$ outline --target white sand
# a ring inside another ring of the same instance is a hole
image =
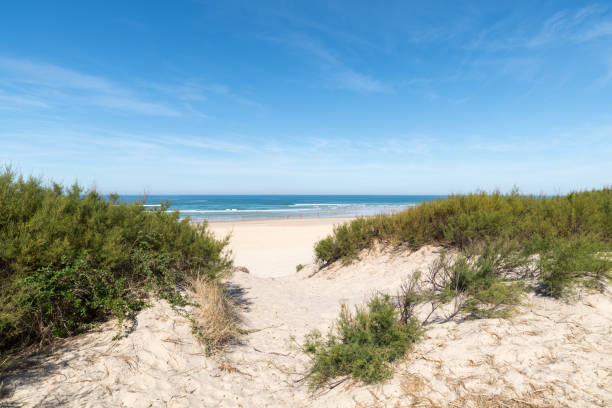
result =
[[[39,356],[27,373],[3,379],[5,390],[12,394],[5,403],[20,406],[43,406],[208,407],[338,407],[477,406],[504,406],[489,399],[502,395],[507,406],[548,406],[599,407],[612,406],[612,296],[610,292],[585,296],[575,304],[534,296],[512,320],[488,319],[438,325],[428,331],[425,339],[398,364],[393,378],[382,386],[363,386],[349,381],[330,391],[312,394],[302,380],[309,360],[296,345],[314,327],[325,332],[336,317],[342,303],[359,304],[375,290],[393,291],[403,279],[417,269],[424,270],[437,255],[437,248],[426,247],[415,253],[363,252],[360,261],[348,266],[335,265],[310,277],[317,270],[312,264],[295,274],[295,263],[303,262],[301,252],[291,254],[291,241],[305,237],[298,224],[292,227],[257,229],[235,227],[234,249],[237,256],[242,249],[238,243],[243,238],[252,252],[241,261],[254,273],[236,273],[231,282],[235,294],[244,304],[244,328],[258,330],[244,336],[244,344],[232,347],[224,357],[206,357],[192,335],[189,322],[161,301],[139,314],[135,331],[116,342],[110,341],[115,331],[110,323],[103,331],[80,336],[49,356]],[[257,241],[264,250],[267,242],[284,242],[287,246],[273,258],[283,258],[288,276],[279,277],[281,269],[266,268],[265,257],[258,256]],[[271,241],[264,231],[285,236]],[[539,401],[539,405],[518,405],[526,400]]]
[[[298,264],[306,265],[313,262],[313,250],[314,244],[331,233],[334,225],[345,222],[347,218],[323,218],[319,219],[257,220],[259,221],[219,222],[210,223],[209,227],[220,239],[231,233],[230,248],[233,252],[236,265],[246,266],[253,275],[260,277],[276,277],[294,273]]]

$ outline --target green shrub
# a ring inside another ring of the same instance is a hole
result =
[[[403,325],[398,319],[398,311],[388,295],[377,295],[368,302],[367,309],[357,308],[354,315],[343,305],[335,330],[328,333],[327,338],[323,338],[320,332],[314,331],[307,336],[304,350],[314,356],[309,378],[313,387],[318,387],[339,376],[350,375],[367,383],[379,382],[389,377],[392,373],[390,363],[402,357],[406,351],[421,335],[420,323],[412,317]]]
[[[588,237],[580,237],[573,239],[557,239],[552,242],[548,250],[541,254],[538,264],[540,268],[543,283],[547,292],[558,297],[570,293],[577,285],[581,285],[593,288],[612,279],[612,261],[610,257],[611,246]]]
[[[52,337],[72,335],[112,316],[123,318],[144,306],[148,294],[155,293],[175,302],[180,300],[177,289],[188,276],[204,276],[214,280],[230,269],[231,263],[222,252],[228,241],[215,239],[204,224],[192,226],[187,219],[179,220],[178,212],[167,212],[168,203],[153,211],[146,210],[142,202],[130,204],[120,203],[116,194],[106,198],[95,191],[84,192],[77,184],[66,190],[57,184],[46,186],[38,179],[17,177],[11,170],[5,170],[0,176],[0,351],[46,342]]]
[[[612,242],[612,188],[605,188],[600,190],[588,191],[553,197],[533,196],[524,196],[515,191],[505,195],[498,192],[458,195],[421,204],[394,215],[383,215],[358,219],[336,227],[332,235],[318,242],[315,247],[315,253],[320,263],[327,264],[340,259],[350,259],[377,240],[406,245],[412,248],[427,244],[437,244],[465,248],[486,239],[498,240],[503,238],[517,243],[532,254],[545,248],[550,238],[568,238],[587,235],[608,243]]]
[[[304,268],[304,265],[300,264],[299,263],[296,267],[296,272],[298,272]]]
[[[506,317],[523,298],[526,286],[523,281],[524,274],[530,271],[531,259],[516,245],[502,241],[493,242],[486,240],[483,244],[464,249],[455,257],[449,257],[443,252],[437,260],[430,265],[429,273],[425,278],[425,287],[421,286],[416,290],[413,285],[409,287],[403,286],[399,298],[415,298],[422,302],[431,302],[436,305],[446,304],[453,301],[454,309],[448,313],[447,320],[459,314],[477,318],[490,317]]]
[[[338,259],[340,255],[337,247],[334,241],[334,236],[329,236],[316,243],[315,248],[315,255],[318,260],[325,263],[333,262],[333,261]]]

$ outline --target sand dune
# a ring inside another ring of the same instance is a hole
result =
[[[69,341],[54,352],[32,358],[30,368],[3,380],[6,406],[37,406],[214,407],[317,407],[540,406],[603,407],[612,405],[612,293],[584,295],[574,304],[532,295],[518,314],[510,320],[490,319],[446,323],[432,327],[421,342],[396,367],[396,373],[390,381],[380,386],[366,386],[347,381],[335,389],[312,393],[304,380],[309,360],[298,347],[304,335],[314,328],[326,331],[337,316],[341,303],[359,304],[375,291],[394,291],[402,279],[419,269],[425,269],[437,255],[437,247],[425,247],[416,252],[393,252],[381,249],[363,252],[359,261],[347,266],[337,264],[319,272],[313,264],[295,274],[295,264],[309,262],[313,241],[332,229],[333,221],[282,224],[263,227],[247,224],[235,227],[233,244],[238,264],[248,267],[252,274],[237,272],[228,283],[234,296],[244,309],[244,327],[252,332],[223,356],[207,357],[191,333],[190,323],[163,301],[158,301],[138,315],[132,333],[113,342],[116,331],[111,322],[100,330]],[[277,252],[265,246],[282,244],[284,249]],[[212,225],[216,232],[224,232],[227,226]],[[267,260],[278,260],[268,268]],[[271,242],[265,232],[276,236]],[[301,247],[308,240],[308,252]]]

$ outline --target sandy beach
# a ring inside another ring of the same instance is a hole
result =
[[[350,218],[309,218],[311,219],[262,220],[226,222],[215,222],[209,223],[209,227],[217,237],[222,238],[230,234],[231,238],[229,248],[233,253],[235,265],[247,267],[253,276],[262,277],[278,277],[295,273],[297,264],[307,265],[313,263],[313,250],[314,244],[331,233],[335,225],[348,221]]]
[[[612,405],[612,295],[609,289],[600,294],[587,294],[572,303],[531,294],[513,319],[486,319],[449,322],[432,326],[423,339],[395,368],[393,378],[381,385],[367,386],[351,380],[333,389],[313,392],[306,383],[309,360],[300,347],[306,334],[315,328],[325,333],[333,325],[342,304],[360,305],[376,291],[394,293],[403,280],[418,270],[426,270],[439,253],[441,248],[427,246],[415,251],[394,251],[384,248],[365,249],[351,265],[336,263],[320,271],[313,263],[313,243],[330,232],[339,219],[307,219],[262,221],[210,224],[211,229],[221,237],[231,232],[231,246],[238,266],[246,266],[251,273],[236,272],[228,283],[233,297],[241,305],[243,317],[242,327],[249,332],[239,342],[218,355],[208,356],[193,335],[189,321],[164,301],[153,300],[151,306],[138,314],[128,335],[113,339],[117,332],[113,321],[97,330],[71,339],[52,351],[34,356],[24,363],[28,370],[1,379],[6,406],[137,407],[458,407],[603,407]],[[299,272],[294,271],[298,262],[307,265]]]

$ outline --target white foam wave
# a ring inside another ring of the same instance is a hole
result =
[[[185,213],[226,213],[230,212],[245,213],[271,212],[291,212],[308,211],[308,209],[252,209],[244,210],[236,209],[214,210],[194,210],[182,209],[178,212]],[[169,210],[168,212],[173,212],[173,210]]]
[[[207,214],[247,213],[284,213],[307,212],[313,213],[316,212],[333,211],[333,208],[344,207],[355,207],[355,210],[364,210],[368,208],[375,209],[396,209],[400,210],[406,207],[413,206],[416,204],[384,205],[349,204],[324,204],[295,204],[294,206],[300,205],[304,208],[295,208],[261,209],[242,209],[228,208],[223,210],[219,209],[202,210],[198,209],[186,209],[168,210],[168,212],[178,211],[183,214],[196,214],[200,213]],[[330,208],[317,208],[316,205],[324,205],[333,206]]]
[[[293,207],[302,206],[342,206],[342,207],[346,206],[357,205],[358,204],[350,204],[342,203],[344,204],[338,203],[300,203],[296,204],[292,204],[289,206]]]

